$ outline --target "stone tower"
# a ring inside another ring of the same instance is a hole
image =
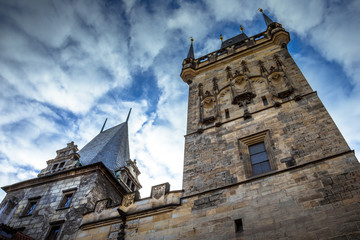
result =
[[[287,47],[290,37],[281,24],[274,22],[261,11],[267,27],[266,31],[251,37],[246,36],[241,26],[241,34],[222,42],[220,49],[204,56],[195,59],[192,41],[187,58],[183,62],[181,77],[189,86],[187,129],[185,137],[185,150],[183,180],[184,196],[200,196],[194,203],[194,209],[210,209],[214,206],[223,206],[228,208],[228,215],[241,229],[241,234],[250,238],[279,239],[283,237],[306,239],[325,239],[349,234],[356,230],[356,222],[359,223],[359,163],[317,95],[312,89],[289,53]],[[224,197],[219,201],[211,201],[220,197],[216,193]],[[228,219],[228,227],[232,223]]]

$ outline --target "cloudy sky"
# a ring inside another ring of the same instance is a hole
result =
[[[12,0],[0,0],[0,185],[2,186],[35,177],[40,170],[46,166],[46,161],[55,157],[55,151],[66,146],[68,142],[74,141],[80,149],[100,132],[104,119],[108,117],[107,128],[123,122],[126,118],[129,108],[133,108],[129,123],[129,129],[131,158],[137,160],[141,173],[140,181],[143,185],[142,197],[149,197],[151,185],[169,182],[172,190],[181,189],[188,86],[179,77],[182,60],[186,57],[190,42],[190,37],[194,37],[195,56],[199,57],[216,50],[220,47],[219,33],[226,39],[239,34],[239,24],[243,25],[248,37],[266,30],[266,26],[257,8],[262,7],[273,20],[281,23],[291,35],[289,50],[313,88],[319,95],[353,150],[360,156],[360,93],[360,27],[360,1],[344,0],[286,0],[250,1],[230,0],[188,1],[184,0],[172,1],[156,0],[148,1],[126,0],[34,0],[30,1]],[[4,191],[0,190],[0,200],[5,196]]]

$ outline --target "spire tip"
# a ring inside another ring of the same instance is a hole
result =
[[[126,124],[128,122],[132,108],[130,108],[126,121]]]

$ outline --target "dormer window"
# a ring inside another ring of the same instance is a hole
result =
[[[65,163],[66,162],[61,162],[59,166],[60,169],[64,167]]]

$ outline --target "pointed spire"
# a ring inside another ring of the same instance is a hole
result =
[[[263,9],[259,8],[259,10],[258,8],[259,12],[263,14],[264,19],[267,26],[271,25],[273,22],[264,12]]]
[[[191,58],[195,59],[194,55],[193,44],[194,39],[192,37],[190,38],[191,42],[191,45],[188,53],[187,58]]]
[[[128,122],[131,112],[132,108],[130,108],[126,121],[126,124]]]
[[[106,118],[102,127],[100,133],[102,133],[106,124],[107,120],[107,118]]]

